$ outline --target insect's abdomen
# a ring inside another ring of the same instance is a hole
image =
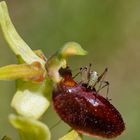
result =
[[[57,90],[54,91],[53,96],[53,101],[54,107],[56,111],[59,115],[61,119],[71,126],[74,129],[83,134],[86,134],[92,136],[98,136],[108,138],[112,138],[117,136],[121,134],[125,127],[124,123],[120,114],[115,108],[114,106],[107,101],[104,97],[100,96],[101,95],[96,96],[95,92],[87,91],[82,87],[78,85],[74,87],[64,87],[60,85],[59,85]]]

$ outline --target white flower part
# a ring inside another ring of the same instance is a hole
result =
[[[23,91],[18,90],[16,94],[15,94],[11,104],[12,108],[13,106],[19,114],[24,116],[33,118],[37,119],[45,112],[49,105],[49,104],[48,100],[41,95],[37,93],[36,92],[32,93],[27,89]]]
[[[90,74],[90,78],[88,84],[88,86],[92,86],[91,87],[97,82],[98,78],[98,73],[95,71],[91,71]]]

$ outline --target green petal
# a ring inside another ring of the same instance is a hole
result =
[[[58,139],[60,140],[82,140],[78,133],[74,130],[72,130],[72,131],[68,133],[64,136],[61,138]]]
[[[20,115],[37,119],[40,118],[47,109],[49,107],[50,103],[49,98],[48,100],[47,96],[51,96],[52,89],[52,85],[47,85],[49,84],[45,81],[41,83],[37,83],[29,82],[31,81],[26,82],[19,80],[17,83],[17,90],[12,100],[11,105]]]
[[[69,42],[67,43],[66,43],[62,49],[61,49],[59,53],[64,57],[75,55],[86,55],[87,53],[87,51],[86,51],[80,46],[81,45],[75,42]]]
[[[65,68],[66,66],[66,60],[62,58],[58,58],[60,57],[57,55],[52,56],[50,59],[48,59],[46,67],[47,67],[47,71],[50,78],[50,79],[54,80],[52,81],[58,83],[61,79],[60,75],[59,74],[59,70],[61,67]]]
[[[87,53],[78,43],[72,42],[70,42],[66,44],[58,51],[48,59],[46,66],[48,73],[49,77],[55,82],[58,83],[61,79],[60,75],[59,74],[59,70],[61,67],[64,68],[67,66],[66,62],[67,62],[66,60],[68,56],[77,55],[86,55]]]
[[[40,65],[40,64],[41,63],[37,62],[30,65],[28,64],[22,64],[16,65],[16,64],[5,66],[0,68],[0,80],[15,80],[19,79],[30,80],[36,81],[40,79],[41,80],[43,81],[43,77],[45,78],[44,76],[45,72]],[[41,78],[42,76],[42,80]]]
[[[45,63],[45,61],[44,61],[35,54],[25,42],[19,35],[16,30],[10,19],[7,6],[5,2],[6,1],[2,1],[1,3],[0,1],[0,23],[2,30],[4,34],[4,36],[10,47],[16,55],[22,56],[21,57],[26,63],[30,64],[36,61],[40,62],[42,65],[43,67]]]
[[[10,115],[10,121],[14,127],[18,129],[20,134],[21,140],[50,140],[50,132],[47,126],[42,123],[41,122],[31,118],[28,118],[14,115]]]

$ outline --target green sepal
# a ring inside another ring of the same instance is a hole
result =
[[[23,117],[14,115],[10,115],[9,118],[12,125],[19,130],[19,132],[21,140],[50,140],[51,134],[50,136],[50,132],[47,126],[41,122],[32,118]]]
[[[28,64],[30,64],[37,61],[41,63],[42,67],[43,65],[44,67],[45,61],[38,57],[30,48],[25,42],[19,35],[16,30],[9,16],[8,9],[6,4],[5,1],[1,1],[3,2],[0,2],[0,24],[6,40],[9,45],[9,46],[13,51],[15,54],[21,56],[22,59]]]

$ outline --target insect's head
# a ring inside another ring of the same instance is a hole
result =
[[[60,68],[59,73],[62,78],[71,77],[72,77],[72,73],[68,65],[66,68]]]

